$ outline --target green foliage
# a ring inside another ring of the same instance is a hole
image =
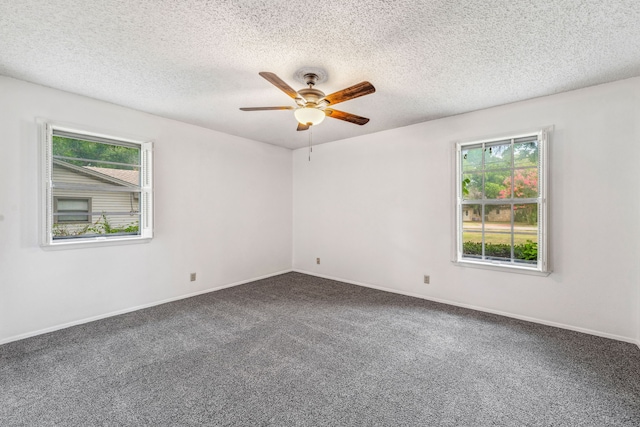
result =
[[[73,226],[68,225],[70,224],[64,224],[55,223],[53,226],[52,233],[54,237],[65,237],[76,236],[81,235],[86,233],[90,225],[87,225],[83,227]]]
[[[103,212],[101,216],[93,225],[94,226],[88,228],[88,231],[97,234],[104,234],[127,233],[137,233],[139,229],[138,221],[131,223],[125,226],[117,227],[112,226]]]
[[[528,167],[529,169],[519,169],[515,170],[514,193],[515,198],[537,198],[538,186],[537,168],[539,152],[537,142],[515,143],[513,148],[508,144],[494,145],[483,149],[478,147],[462,150],[462,171],[463,175],[462,192],[466,199],[473,200],[483,199],[483,190],[485,199],[498,199],[511,198],[511,166],[513,161],[516,168]],[[483,158],[485,163],[483,168]],[[524,222],[532,223],[528,220]]]
[[[534,242],[528,239],[525,244],[521,245],[516,245],[517,247],[521,247],[521,256],[517,257],[520,259],[529,260],[537,260],[538,254],[537,242]],[[515,252],[515,247],[514,250]]]
[[[53,155],[57,156],[87,159],[92,160],[92,162],[65,159],[66,162],[79,166],[87,166],[114,167],[114,165],[100,163],[104,161],[123,163],[134,165],[139,164],[140,149],[115,145],[87,141],[57,136],[53,136],[52,147]],[[121,169],[134,169],[134,167],[130,167],[116,166]]]
[[[526,243],[514,245],[514,259],[536,261],[538,258],[538,254],[537,243],[527,239]],[[507,244],[485,243],[485,256],[511,259],[511,245]],[[463,244],[463,253],[466,255],[473,255],[482,256],[482,243],[480,242],[465,241]]]
[[[101,216],[95,223],[82,226],[69,224],[54,224],[53,227],[52,233],[54,237],[64,237],[81,236],[87,234],[114,234],[118,233],[137,234],[139,230],[139,225],[137,221],[124,226],[116,227],[111,224],[106,216],[103,212]]]
[[[467,148],[462,150],[462,165],[464,171],[477,170],[481,169],[483,153],[481,147],[476,147],[469,149]]]
[[[514,157],[515,162],[517,167],[528,166],[537,166],[539,161],[539,154],[538,145],[537,141],[533,142],[519,143],[515,144]]]
[[[496,199],[500,193],[500,192],[503,188],[503,186],[498,183],[489,181],[485,183],[485,198],[490,199]],[[495,174],[486,174],[489,175],[497,175]]]
[[[469,191],[468,187],[471,182],[470,178],[465,178],[462,182],[462,192],[463,196],[467,196],[469,195]]]
[[[516,222],[521,222],[526,223],[530,225],[535,225],[538,221],[538,215],[537,204],[529,204],[527,205],[514,205],[515,219]]]

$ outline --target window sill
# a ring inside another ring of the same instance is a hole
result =
[[[151,237],[123,237],[121,238],[113,238],[109,239],[105,238],[95,238],[70,241],[61,241],[40,245],[45,250],[62,250],[82,248],[106,246],[117,246],[133,244],[149,243],[152,239]]]
[[[458,267],[466,267],[498,271],[513,273],[546,277],[550,275],[553,271],[542,271],[534,268],[506,265],[505,264],[478,262],[463,260],[459,260],[451,262]]]

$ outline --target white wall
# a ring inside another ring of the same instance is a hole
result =
[[[639,289],[640,239],[639,165],[640,157],[640,78],[636,78],[335,142],[314,147],[311,162],[307,161],[307,149],[294,151],[294,269],[302,271],[525,318],[629,341],[640,339],[640,293]],[[553,275],[542,277],[453,266],[451,262],[453,219],[453,142],[535,129],[554,124],[550,148],[550,246]],[[423,274],[431,275],[431,285],[422,284]],[[315,265],[316,256],[321,258],[321,265]]]
[[[0,343],[73,322],[271,274],[291,268],[292,174],[291,151],[169,120],[99,101],[7,78],[0,78]],[[66,250],[44,250],[38,246],[38,141],[36,117],[148,138],[155,141],[155,237],[151,243]],[[197,272],[197,282],[189,282],[189,272]]]
[[[291,151],[0,76],[0,343],[66,324],[291,269],[292,214],[293,210],[293,267],[298,270],[556,324],[626,340],[640,340],[640,212],[637,165],[640,158],[640,79],[632,79],[458,116],[314,147],[311,163],[304,148],[293,153],[293,207]],[[156,140],[156,238],[149,244],[48,251],[38,247],[38,172],[36,116]],[[554,273],[547,278],[458,267],[450,263],[452,239],[452,142],[530,129],[555,124],[551,145],[551,244]],[[431,274],[432,285],[422,285],[422,274]],[[198,272],[198,281],[189,283],[189,272]]]

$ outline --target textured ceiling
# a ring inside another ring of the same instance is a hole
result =
[[[60,89],[232,134],[291,148],[305,146],[308,132],[297,132],[292,111],[240,112],[238,107],[293,105],[293,101],[257,74],[271,70],[297,90],[303,86],[294,80],[294,72],[304,66],[323,67],[329,79],[317,87],[327,94],[365,80],[374,83],[377,93],[342,103],[337,108],[372,119],[363,127],[329,118],[313,130],[314,143],[327,142],[549,94],[640,75],[640,0],[417,0],[304,1],[282,0],[138,0],[134,1],[108,0],[89,2],[82,0],[0,0],[0,74]]]

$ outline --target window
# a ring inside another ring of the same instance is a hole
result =
[[[547,178],[546,159],[548,131],[540,132],[493,140],[457,144],[456,157],[456,201],[456,246],[455,261],[461,264],[548,273],[547,258],[547,232],[546,228],[547,206],[546,194]]]
[[[91,198],[84,198],[54,197],[54,223],[91,223],[91,217],[89,214],[91,211]]]
[[[47,246],[61,246],[82,243],[96,243],[147,240],[152,237],[153,224],[152,181],[152,143],[139,141],[93,133],[54,124],[47,123],[43,125],[42,152],[43,199],[42,218],[42,245]]]

